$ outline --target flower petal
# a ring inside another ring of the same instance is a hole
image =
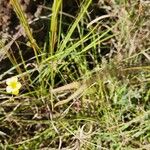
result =
[[[12,91],[13,96],[14,95],[18,95],[19,94],[19,90],[17,89],[16,89]]]
[[[6,84],[9,85],[11,81],[11,79],[9,77],[6,81]]]
[[[7,92],[10,93],[12,92],[12,88],[9,86],[7,86],[6,89]]]
[[[16,84],[16,89],[20,89],[22,85],[20,84],[22,83],[18,82]]]
[[[12,78],[8,78],[6,81],[6,84],[9,85],[13,82],[18,82],[18,78],[16,77],[10,77]]]

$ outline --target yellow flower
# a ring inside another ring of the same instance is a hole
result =
[[[6,88],[6,90],[7,92],[13,94],[14,95],[18,95],[19,91],[19,90],[21,87],[21,83],[19,82],[17,77],[13,77],[6,80],[7,87]]]

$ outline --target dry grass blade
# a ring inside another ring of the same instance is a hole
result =
[[[54,106],[55,107],[66,104],[72,100],[79,98],[82,93],[86,90],[87,86],[88,85],[84,84],[80,86],[78,90],[77,90],[70,96],[68,98],[64,100],[62,100],[56,103]]]
[[[35,55],[36,57],[40,51],[40,49],[37,44],[34,38],[33,37],[30,26],[29,25],[28,21],[24,13],[18,0],[12,0],[10,1],[19,19],[24,29],[25,34],[26,34],[30,41],[31,47],[33,48]],[[38,62],[38,57],[37,60]]]

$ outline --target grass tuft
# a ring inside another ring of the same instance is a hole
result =
[[[82,150],[128,150],[132,149],[143,150],[150,150],[150,94],[150,57],[149,48],[150,42],[148,5],[143,5],[143,0],[139,3],[136,1],[110,1],[104,0],[96,3],[91,0],[84,0],[77,3],[75,15],[74,16],[64,11],[65,5],[62,0],[56,0],[50,7],[50,15],[48,15],[48,30],[44,33],[48,35],[42,44],[34,34],[34,29],[29,22],[18,0],[11,0],[12,6],[20,22],[20,28],[24,30],[25,35],[23,43],[18,40],[12,41],[7,53],[5,60],[9,60],[11,64],[8,69],[3,71],[0,65],[0,149],[12,150],[15,149],[21,150],[28,149],[39,149],[46,150],[51,149]],[[6,92],[6,82],[9,77],[17,77],[22,86],[18,95],[12,95]],[[94,13],[97,7],[102,13],[97,17]],[[1,44],[2,52],[9,41],[8,41]],[[44,23],[43,17],[39,18]],[[15,50],[12,43],[16,45]],[[47,11],[46,7],[42,7]]]

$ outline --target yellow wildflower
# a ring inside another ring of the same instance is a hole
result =
[[[7,87],[6,88],[6,90],[7,92],[13,94],[14,95],[18,95],[19,91],[19,90],[21,87],[21,83],[19,82],[17,77],[12,77],[6,80]]]

